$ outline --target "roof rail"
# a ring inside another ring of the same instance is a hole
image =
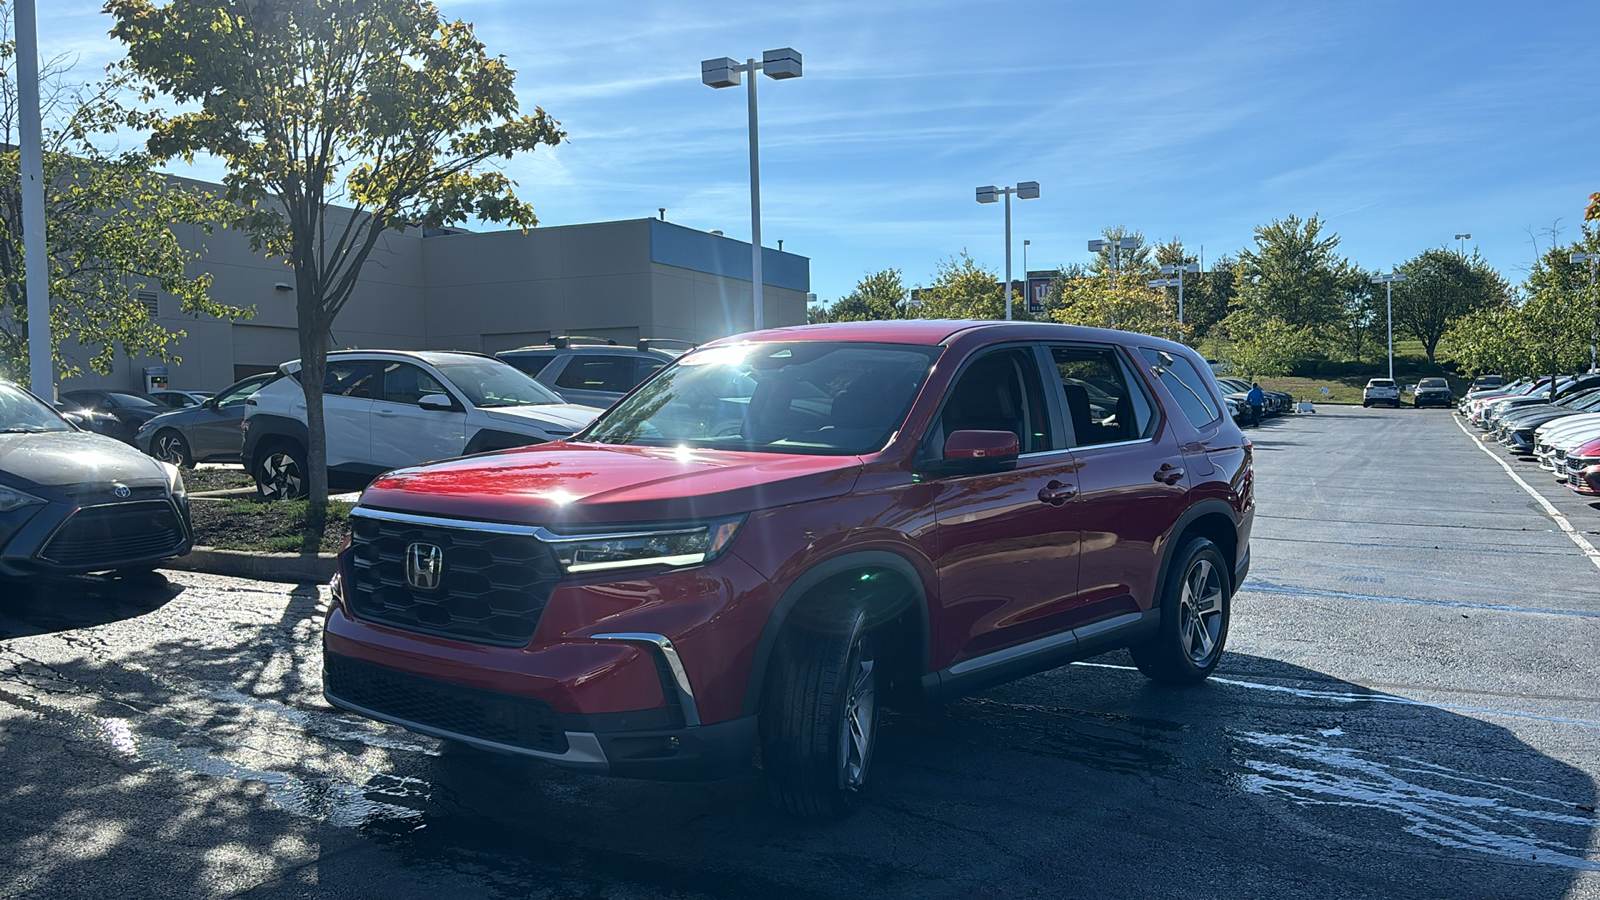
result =
[[[683,348],[681,352],[685,352],[696,348],[699,344],[692,342],[678,339],[656,338],[640,338],[636,344],[636,349],[642,352],[649,350],[660,344],[671,344],[678,345]]]
[[[616,346],[618,342],[612,339],[579,335],[560,335],[549,338],[550,345],[558,349],[564,349],[575,344],[583,344]]]

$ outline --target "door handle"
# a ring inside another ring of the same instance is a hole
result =
[[[1154,475],[1154,481],[1169,485],[1173,485],[1185,476],[1185,468],[1173,466],[1169,463],[1163,463]]]
[[[1075,486],[1056,480],[1051,480],[1046,486],[1040,489],[1037,495],[1039,501],[1055,506],[1061,506],[1075,497],[1079,491]]]
[[[396,418],[400,414],[390,411],[375,411],[374,415],[385,418]]]

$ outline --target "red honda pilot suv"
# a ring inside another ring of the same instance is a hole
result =
[[[718,778],[761,767],[775,805],[796,815],[825,816],[848,812],[867,783],[880,708],[960,694],[1124,646],[1147,677],[1174,685],[1202,680],[1216,667],[1228,633],[1231,600],[1248,569],[1253,503],[1252,447],[1232,421],[1205,363],[1184,345],[1126,332],[1032,323],[912,320],[781,328],[727,338],[690,352],[637,387],[574,439],[392,471],[371,484],[352,513],[353,538],[342,556],[324,636],[324,691],[333,705],[426,734],[587,771],[661,779]]]

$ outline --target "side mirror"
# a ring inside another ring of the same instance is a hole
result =
[[[219,408],[216,398],[213,397],[204,399],[199,405],[203,408],[215,410]]]
[[[441,411],[451,411],[454,407],[454,403],[448,395],[442,394],[430,394],[420,397],[417,403],[418,407],[426,410]]]
[[[947,475],[993,473],[1014,469],[1019,452],[1018,438],[1014,433],[1002,431],[961,430],[953,432],[947,436],[941,457],[932,467],[934,474]]]

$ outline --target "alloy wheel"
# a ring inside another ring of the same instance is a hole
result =
[[[297,498],[301,494],[303,479],[299,464],[291,455],[281,451],[276,451],[267,455],[262,462],[259,481],[262,495],[268,499],[277,500]]]
[[[877,709],[874,670],[875,664],[869,639],[864,635],[859,638],[845,673],[849,685],[842,708],[842,719],[840,731],[840,786],[847,790],[858,790],[864,785],[875,742]]]
[[[1224,606],[1225,600],[1220,573],[1208,559],[1196,559],[1186,574],[1179,602],[1179,632],[1185,653],[1197,667],[1203,668],[1209,665],[1217,650],[1224,623]]]
[[[187,462],[186,449],[182,438],[175,433],[165,432],[157,437],[154,443],[152,455],[159,460],[178,466],[184,466]]]

